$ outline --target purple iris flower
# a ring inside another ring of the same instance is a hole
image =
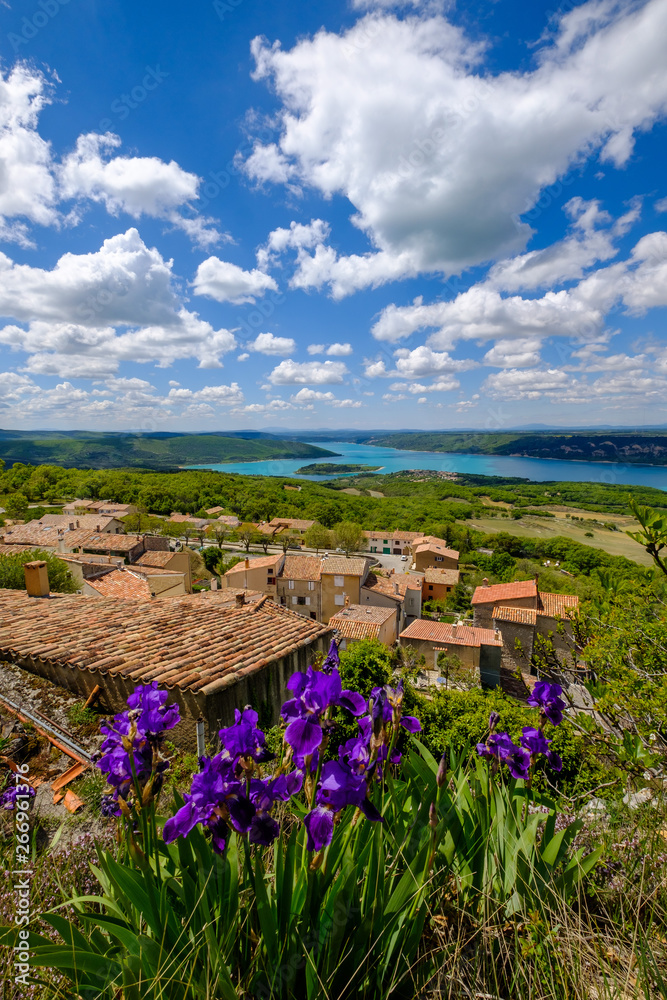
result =
[[[522,779],[527,780],[529,777],[532,760],[530,752],[522,747],[513,746],[512,750],[504,759],[512,776],[516,779]]]
[[[539,681],[535,685],[531,695],[527,700],[527,704],[540,710],[553,725],[558,726],[562,721],[566,702],[559,696],[563,693],[561,686],[544,681]]]
[[[287,688],[293,692],[294,697],[283,704],[282,715],[288,725],[285,734],[285,741],[292,747],[295,758],[304,758],[315,752],[323,741],[322,718],[327,710],[335,705],[345,708],[356,716],[362,715],[366,707],[364,699],[358,693],[348,690],[343,690],[339,672],[335,667],[328,674],[309,667],[306,673],[296,672],[287,683]]]
[[[381,815],[367,797],[367,784],[363,777],[356,773],[349,767],[337,761],[330,761],[323,766],[321,780],[316,796],[316,807],[303,819],[308,835],[307,850],[320,850],[331,842],[333,834],[333,815],[349,805],[359,808],[370,821],[382,821]]]
[[[218,755],[211,759],[205,758],[202,770],[193,777],[190,795],[185,796],[185,805],[164,824],[163,838],[168,844],[178,837],[185,836],[199,823],[209,828],[213,835],[213,845],[216,850],[226,842],[226,833],[219,821],[229,822],[237,832],[248,833],[257,810],[255,806],[245,794],[245,786],[234,777],[233,761]]]
[[[180,713],[179,706],[174,703],[166,705],[169,695],[167,691],[159,689],[157,681],[148,685],[136,687],[133,693],[127,698],[127,704],[130,712],[125,714],[140,712],[136,717],[137,731],[147,735],[151,734],[158,736],[167,730],[174,728],[180,720]]]
[[[224,756],[228,755],[235,760],[241,757],[248,757],[257,762],[264,762],[274,759],[274,755],[270,753],[266,747],[265,735],[263,731],[257,728],[258,713],[247,706],[242,712],[235,710],[235,724],[228,728],[219,730],[219,736],[225,752]]]
[[[489,738],[486,743],[479,743],[476,748],[479,755],[483,757],[504,760],[516,749],[507,733],[493,733]]]
[[[533,755],[546,754],[549,749],[549,745],[551,741],[546,738],[541,730],[533,727],[524,727],[522,731],[523,734],[519,743]]]
[[[371,692],[371,704],[370,708],[375,730],[392,720],[395,726],[399,724],[412,734],[421,731],[421,724],[417,718],[410,716],[402,716],[402,708],[404,692],[403,682],[399,681],[395,689],[387,685],[373,688]]]
[[[295,771],[288,775],[282,775],[270,780],[252,779],[249,786],[249,797],[256,810],[249,827],[249,841],[265,846],[269,846],[279,834],[280,828],[278,823],[271,814],[275,801],[287,801],[293,794],[297,794],[303,783],[303,776],[301,772]]]
[[[340,659],[338,651],[338,648],[334,639],[332,639],[327,655],[321,666],[322,672],[329,673],[334,669],[338,669],[340,665]]]
[[[26,783],[19,785],[13,785],[6,789],[0,796],[0,807],[10,811],[16,808],[16,799],[27,797],[33,798],[36,794],[35,789]],[[22,789],[28,788],[28,791],[18,791]]]

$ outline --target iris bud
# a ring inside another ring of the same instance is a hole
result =
[[[500,714],[496,711],[491,711],[489,718],[489,729],[491,733],[494,731],[500,720]]]
[[[446,754],[443,753],[439,765],[436,778],[437,787],[439,788],[443,787],[446,781],[447,769]]]
[[[437,814],[435,804],[431,803],[429,810],[429,825],[433,831],[437,828]]]

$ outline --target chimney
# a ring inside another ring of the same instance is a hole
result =
[[[538,587],[539,581],[539,574],[537,573],[535,573],[534,579],[536,587]]]
[[[213,591],[217,591],[218,589],[218,582],[217,578],[213,577],[211,581],[210,589]]]
[[[482,587],[489,587],[489,582],[488,578],[483,578],[482,583]]]
[[[400,590],[398,582],[394,582],[394,593],[399,596]]]
[[[500,630],[496,627],[494,630],[494,639],[500,641],[502,638]]]
[[[245,558],[245,568],[247,571],[250,567],[250,560],[247,558]]]
[[[26,591],[30,597],[44,598],[48,598],[50,593],[47,565],[43,559],[25,563],[24,568]]]
[[[66,550],[65,542],[64,538],[61,534],[57,540],[57,550],[60,554],[64,554]]]
[[[74,522],[70,522],[68,525],[68,530],[73,531],[75,527]]]
[[[453,636],[456,637],[458,628],[460,621],[456,621],[453,625],[452,628]]]
[[[78,529],[80,527],[80,523],[78,519],[76,521],[76,528]]]
[[[241,607],[245,605],[245,592],[240,592],[242,593],[237,593],[235,599],[237,607]]]

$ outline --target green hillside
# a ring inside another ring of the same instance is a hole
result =
[[[98,469],[137,467],[155,469],[171,469],[183,465],[295,458],[314,459],[329,457],[337,453],[296,441],[286,441],[266,435],[241,436],[217,434],[115,434],[74,432],[70,434],[60,432],[48,436],[23,432],[0,431],[0,456],[8,467],[18,462],[32,465],[50,464],[59,466]]]
[[[592,431],[567,433],[543,432],[504,432],[500,433],[466,432],[437,433],[423,432],[390,433],[356,438],[360,442],[406,450],[495,455],[513,455],[540,458],[631,463],[636,464],[667,465],[667,432],[658,430],[654,432],[626,432]]]

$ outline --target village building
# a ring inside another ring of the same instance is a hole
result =
[[[325,651],[331,639],[331,630],[263,598],[249,604],[242,593],[230,604],[220,606],[214,597],[203,601],[198,595],[168,600],[130,600],[112,597],[90,598],[78,595],[48,595],[48,577],[43,596],[31,596],[23,591],[0,590],[0,660],[6,660],[77,693],[84,700],[97,685],[101,686],[100,703],[110,712],[120,711],[137,684],[158,683],[179,706],[186,723],[173,731],[173,739],[195,750],[195,720],[201,716],[205,721],[207,738],[215,739],[218,728],[234,723],[234,710],[250,703],[272,722],[277,724],[281,705],[287,696],[286,682],[295,671],[305,671],[317,652]]]
[[[221,524],[226,527],[233,529],[238,528],[241,524],[240,519],[235,515],[226,515],[222,514],[216,518],[216,522]]]
[[[287,554],[277,578],[277,599],[279,603],[308,618],[320,621],[322,616],[321,593],[321,567],[322,561],[320,557],[309,555],[297,555]]]
[[[439,652],[445,652],[458,657],[462,665],[478,673],[481,683],[486,686],[496,686],[500,683],[503,640],[499,631],[493,629],[475,627],[459,622],[453,624],[421,619],[414,622],[400,634],[399,641],[402,646],[410,646],[419,654],[425,656],[427,670],[437,670],[437,660]]]
[[[394,608],[396,615],[396,624],[397,634],[413,620],[421,616],[422,596],[421,581],[420,577],[395,573],[385,576],[369,571],[361,588],[360,604],[364,606],[372,606],[384,608]]]
[[[458,569],[459,563],[459,552],[448,547],[445,541],[434,536],[420,536],[411,543],[412,561],[412,568],[418,572],[424,572],[429,568],[442,569]]]
[[[136,561],[136,568],[154,569],[182,575],[184,582],[184,589],[187,594],[192,593],[192,581],[190,557],[188,551],[173,551],[167,550],[152,550],[144,551]]]
[[[97,573],[90,573],[82,579],[81,593],[88,596],[103,596],[150,600],[185,596],[187,592],[185,574],[150,566],[121,565],[115,568],[98,566]]]
[[[460,574],[459,569],[443,569],[427,568],[424,572],[422,587],[422,601],[432,600],[435,601],[444,601],[447,597],[455,588],[459,582]]]
[[[125,504],[119,503],[109,500],[99,501],[76,499],[64,505],[62,509],[64,515],[70,515],[78,513],[107,515],[120,518],[132,514],[138,513],[138,507],[133,504]]]
[[[366,639],[374,639],[386,645],[392,645],[397,639],[397,624],[394,608],[365,606],[354,604],[346,604],[343,609],[335,613],[329,620],[329,627],[334,628],[340,637],[339,650],[345,650],[350,644]]]
[[[405,555],[411,555],[411,543],[417,538],[421,537],[421,533],[417,532],[397,530],[365,530],[364,534],[366,541],[365,550],[374,553]]]
[[[277,577],[284,564],[286,554],[282,553],[263,557],[253,558],[247,557],[229,569],[221,578],[222,586],[246,590],[247,589],[260,591],[272,600],[276,600],[277,590]]]
[[[321,620],[326,623],[339,610],[345,605],[347,599],[350,604],[361,604],[361,589],[368,575],[369,569],[369,562],[366,558],[350,557],[334,555],[324,555],[321,561]]]
[[[482,586],[476,588],[472,598],[475,626],[501,629],[504,641],[502,662],[503,670],[509,673],[519,668],[525,672],[532,672],[531,663],[536,635],[551,639],[557,652],[565,654],[571,653],[574,645],[569,617],[578,609],[579,599],[576,595],[540,593],[537,574],[534,579],[494,585],[489,585],[488,580],[484,580]]]

